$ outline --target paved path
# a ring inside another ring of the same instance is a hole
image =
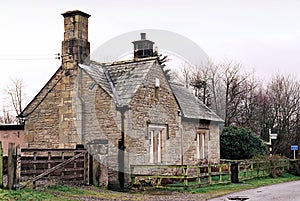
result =
[[[273,185],[261,187],[259,188],[243,191],[242,191],[227,195],[217,198],[212,199],[209,201],[232,201],[236,200],[255,201],[270,201],[268,200],[277,201],[300,201],[300,181],[293,181],[295,182],[290,182]]]

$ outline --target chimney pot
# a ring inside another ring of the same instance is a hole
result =
[[[136,41],[131,42],[134,44],[134,58],[141,58],[152,57],[154,56],[153,51],[153,46],[154,42],[151,41],[146,39],[146,33],[140,33],[141,35],[141,39]]]

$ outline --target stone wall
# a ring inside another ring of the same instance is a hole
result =
[[[183,118],[182,119],[182,138],[184,143],[183,144],[183,164],[195,164],[197,163],[196,152],[196,143],[195,138],[197,133],[197,129],[199,125],[199,120],[194,120]]]
[[[183,118],[182,122],[183,132],[183,140],[184,144],[183,147],[184,153],[183,158],[184,164],[194,164],[204,162],[214,163],[218,163],[220,160],[219,129],[219,123],[215,122],[207,121],[202,122],[198,120],[195,120]],[[196,142],[196,138],[197,130],[200,129],[207,129],[207,135],[205,138],[205,147],[204,145],[205,153],[205,160],[199,160],[197,157],[196,146],[197,148]]]
[[[78,83],[73,98],[76,103],[73,107],[73,110],[76,115],[77,123],[76,121],[77,132],[81,133],[83,141],[90,153],[95,156],[101,167],[101,172],[106,171],[107,185],[118,184],[118,177],[117,173],[118,167],[118,140],[121,136],[120,125],[120,114],[116,110],[116,105],[112,97],[96,83],[94,81],[91,77],[82,70],[80,71],[78,78]],[[101,153],[103,152],[96,153],[94,149],[96,141],[107,140],[107,154]],[[93,143],[93,147],[89,145]],[[104,177],[103,173],[101,177]]]
[[[81,11],[76,10],[64,13],[64,40],[62,43],[62,65],[54,74],[43,88],[34,99],[27,107],[21,115],[26,119],[25,126],[25,147],[46,148],[75,148],[76,144],[82,144],[82,130],[78,133],[78,122],[81,122],[82,118],[77,111],[74,110],[74,106],[80,102],[76,99],[78,90],[78,63],[82,63],[88,57],[90,50],[90,45],[88,41],[88,18],[91,16]]]
[[[169,131],[162,137],[162,164],[172,164],[180,162],[180,150],[178,146],[178,143],[180,139],[179,131],[180,119],[178,114],[179,108],[168,83],[167,82],[161,68],[158,64],[154,64],[149,72],[145,80],[144,85],[140,87],[130,103],[131,110],[126,113],[126,126],[125,130],[126,138],[125,142],[127,157],[127,164],[149,164],[149,155],[150,143],[149,134],[146,126],[150,124],[157,125],[166,125]],[[160,86],[156,89],[155,85],[156,79],[159,79]],[[156,93],[155,90],[159,90]]]
[[[71,95],[76,77],[76,74],[65,75],[63,69],[59,68],[55,75],[51,78],[45,86],[25,110],[23,115],[26,117],[25,126],[25,133],[24,146],[31,148],[75,148],[76,144],[81,143],[81,140],[78,136],[74,124],[72,116],[72,99]]]
[[[209,162],[214,163],[219,163],[220,161],[220,124],[216,122],[211,122],[210,127],[210,140],[208,144],[208,152]]]

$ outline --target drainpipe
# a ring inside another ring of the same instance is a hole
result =
[[[180,155],[181,153],[180,160],[182,166],[183,164],[183,135],[182,128],[183,130],[182,125],[182,114],[180,109],[178,112],[178,114],[179,128],[181,140],[180,145]]]
[[[124,172],[125,172],[124,166],[125,166],[124,162],[125,156],[124,152],[126,147],[125,146],[125,127],[124,129],[125,112],[129,110],[129,106],[127,105],[123,105],[121,102],[120,98],[114,85],[105,66],[106,65],[102,65],[103,68],[105,76],[107,79],[111,88],[116,101],[116,110],[120,112],[121,116],[121,137],[122,138],[118,139],[118,174],[120,187],[121,191],[124,191],[125,177],[123,176],[125,176]]]
[[[81,108],[80,114],[81,116],[81,120],[80,122],[81,126],[80,130],[81,134],[81,143],[84,144],[85,144],[84,126],[85,125],[84,122],[84,111],[83,113],[84,109],[84,102],[83,104],[81,89],[82,91],[82,70],[80,67],[79,70],[80,68],[79,73],[79,83],[77,91],[78,98],[80,102]]]
[[[181,141],[181,165],[183,165],[183,136],[182,129],[182,125],[180,125],[180,129]]]
[[[121,191],[124,191],[125,177],[124,173],[125,171],[124,166],[125,166],[124,162],[125,156],[124,152],[126,147],[125,146],[125,127],[124,129],[125,112],[129,110],[129,107],[126,105],[120,105],[122,106],[117,106],[117,111],[119,111],[121,115],[121,137],[118,141],[118,174],[120,187]]]

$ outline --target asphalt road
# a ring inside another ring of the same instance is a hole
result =
[[[273,185],[261,187],[259,188],[243,191],[238,192],[209,200],[210,201],[233,201],[237,200],[238,201],[242,200],[249,201],[300,201],[300,181],[293,181],[295,182],[290,182]]]

